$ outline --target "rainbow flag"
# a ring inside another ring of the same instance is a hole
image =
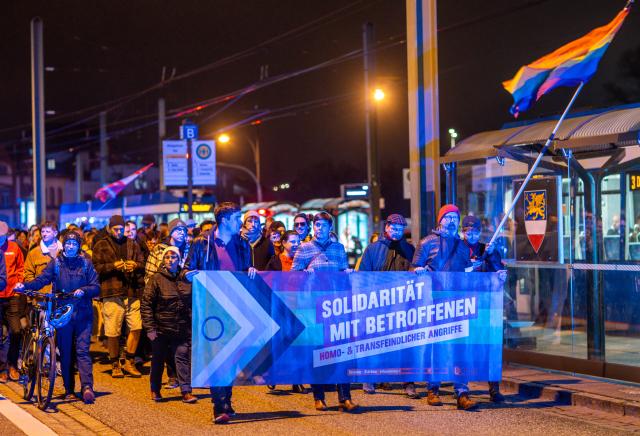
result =
[[[503,83],[503,87],[513,95],[514,102],[509,111],[516,117],[521,112],[525,111],[544,94],[559,86],[575,86],[582,82],[586,82],[595,74],[600,60],[630,11],[630,1],[625,8],[609,23],[593,30],[584,36],[565,45],[528,65],[521,67],[513,78]]]

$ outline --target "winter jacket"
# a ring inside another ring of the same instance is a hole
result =
[[[144,328],[149,332],[154,331],[163,335],[174,335],[182,337],[191,337],[192,299],[192,285],[179,273],[173,274],[168,272],[163,265],[160,270],[152,276],[145,288],[141,301],[141,314]]]
[[[241,238],[249,244],[251,256],[251,265],[258,270],[262,271],[266,270],[267,265],[275,253],[274,247],[269,238],[261,234],[259,238],[253,243],[250,242],[246,235],[242,234]]]
[[[7,273],[5,260],[4,256],[0,256],[0,290],[4,290],[6,288],[7,284]]]
[[[114,297],[138,297],[142,294],[141,278],[144,273],[144,263],[141,250],[137,243],[131,239],[125,238],[119,242],[109,235],[96,243],[93,250],[93,261],[95,268],[99,275],[101,284],[101,298]],[[135,271],[129,273],[116,269],[114,263],[120,260],[133,260],[137,263]],[[126,256],[121,255],[121,244],[126,244]]]
[[[80,255],[72,258],[68,258],[61,253],[57,258],[47,264],[43,271],[34,280],[24,283],[26,290],[37,290],[41,289],[47,285],[52,284],[53,292],[67,292],[71,293],[77,289],[81,289],[85,292],[83,296],[76,304],[76,319],[91,319],[93,315],[92,299],[99,296],[100,292],[100,287],[98,275],[91,261],[83,255]]]
[[[44,242],[41,242],[39,246],[34,247],[28,254],[25,261],[24,272],[24,281],[32,281],[43,271],[50,261],[55,258],[49,251]],[[47,285],[42,289],[39,290],[42,292],[51,292],[51,285]],[[58,241],[56,241],[58,245],[58,250],[56,253],[62,252],[62,244]]]
[[[21,250],[17,243],[8,240],[0,247],[0,251],[4,253],[4,258],[6,269],[6,284],[2,291],[0,291],[0,298],[8,298],[14,295],[13,289],[16,284],[23,281],[24,265],[24,258]]]
[[[407,242],[404,238],[398,241],[393,241],[382,236],[377,241],[371,244],[366,248],[358,269],[360,271],[409,271],[415,250],[413,246]]]
[[[196,238],[193,243],[186,265],[188,270],[215,271],[220,270],[220,263],[217,255],[216,244],[219,247],[224,246],[223,241],[219,240],[212,233]],[[246,271],[251,267],[251,250],[248,242],[235,233],[226,246],[226,248],[237,272]]]
[[[286,265],[287,256],[284,252],[278,255],[274,255],[269,262],[266,267],[266,271],[284,271],[286,272],[291,271],[293,264],[293,259],[289,259],[288,265],[288,269],[283,267],[283,257],[284,259],[284,265]]]
[[[458,235],[452,236],[448,236],[438,231],[434,231],[432,234],[422,239],[419,243],[412,262],[412,267],[425,267],[432,271],[457,272],[464,272],[466,268],[471,266],[469,250],[465,243],[460,239]]]
[[[474,271],[483,272],[494,272],[505,269],[502,263],[500,254],[498,249],[494,249],[492,253],[487,255],[479,269],[474,269]],[[479,261],[485,253],[486,244],[481,243],[477,243],[474,245],[470,245],[465,239],[465,246],[468,247],[471,258],[477,258]]]

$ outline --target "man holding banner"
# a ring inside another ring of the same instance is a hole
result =
[[[291,271],[306,271],[311,273],[315,271],[343,271],[350,272],[345,249],[341,243],[331,241],[330,236],[333,225],[331,214],[323,211],[315,215],[313,219],[314,236],[312,240],[301,245],[294,258]],[[340,411],[354,412],[359,406],[351,401],[351,388],[350,383],[339,383],[337,387]],[[325,400],[325,391],[328,385],[320,384],[312,384],[316,410],[323,411],[328,410]]]
[[[457,233],[460,222],[460,213],[458,207],[452,204],[442,206],[438,214],[438,230],[421,240],[415,253],[413,260],[414,271],[418,274],[422,274],[428,271],[457,272],[471,271],[473,268],[468,247],[462,241]],[[476,408],[477,403],[469,398],[467,383],[459,382],[453,384],[457,400],[458,409],[469,410]],[[439,396],[440,382],[429,382],[427,402],[433,406],[441,406],[442,402]]]
[[[215,208],[214,213],[218,225],[215,231],[195,240],[187,264],[189,278],[199,271],[227,271],[238,272],[243,271],[248,272],[250,278],[254,278],[257,270],[251,266],[251,257],[249,243],[238,234],[242,225],[240,208],[233,202],[222,202]],[[231,404],[232,386],[211,386],[210,390],[214,406],[213,415],[215,424],[224,424],[236,413]]]

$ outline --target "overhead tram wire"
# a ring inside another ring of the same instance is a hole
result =
[[[203,72],[215,69],[258,53],[261,48],[269,44],[286,40],[293,37],[298,37],[297,33],[306,34],[311,30],[304,31],[308,28],[316,29],[340,19],[348,16],[356,12],[346,12],[350,9],[360,4],[365,3],[364,0],[357,0],[347,5],[332,11],[316,19],[290,30],[263,41],[249,48],[223,58],[219,60],[176,76],[167,80],[161,81],[140,91],[105,102],[49,118],[47,122],[55,121],[82,114],[89,111],[111,111],[153,91],[180,80],[194,76]],[[23,124],[7,128],[0,129],[0,134],[19,129],[30,127],[30,123]],[[358,10],[364,9],[371,5],[367,4]],[[93,114],[89,119],[97,116],[99,114]],[[331,20],[334,16],[339,18]],[[326,24],[322,22],[329,19]]]

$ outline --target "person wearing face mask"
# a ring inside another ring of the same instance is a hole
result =
[[[159,271],[154,274],[145,287],[141,303],[141,310],[143,325],[152,344],[152,354],[150,380],[151,398],[155,401],[161,401],[162,397],[160,393],[162,375],[167,354],[174,357],[177,376],[182,396],[182,401],[186,403],[195,403],[198,399],[192,394],[191,381],[191,328],[192,308],[191,285],[183,273],[180,264],[180,250],[174,246],[168,246],[163,253],[163,263]]]
[[[275,253],[274,248],[268,237],[261,231],[260,215],[255,211],[247,211],[244,215],[242,228],[240,232],[240,236],[249,243],[251,254],[251,266],[261,271],[265,269],[269,261]]]
[[[141,373],[136,369],[134,358],[139,341],[142,327],[142,322],[140,314],[140,298],[142,290],[140,286],[139,278],[144,270],[144,262],[142,252],[137,242],[124,236],[125,222],[121,215],[113,215],[109,222],[109,235],[96,243],[93,252],[93,262],[100,277],[101,285],[102,311],[108,351],[112,366],[112,378],[124,378],[123,371],[136,378],[141,377]],[[126,342],[126,359],[124,367],[120,367],[120,338],[125,320],[129,331]]]
[[[92,299],[100,294],[100,286],[97,273],[91,261],[81,253],[82,238],[76,231],[70,231],[65,234],[62,245],[62,254],[50,261],[44,269],[34,280],[16,285],[15,290],[37,290],[51,284],[53,292],[61,292],[73,294],[78,300],[75,304],[75,309],[68,324],[56,330],[56,343],[60,352],[60,359],[62,376],[65,389],[65,399],[75,399],[74,386],[75,381],[72,357],[75,349],[76,365],[80,376],[81,386],[81,396],[84,402],[88,404],[94,402],[92,363],[89,351],[93,318]]]
[[[413,246],[406,241],[404,234],[407,224],[405,218],[399,214],[390,214],[385,222],[384,233],[374,242],[369,245],[365,250],[357,271],[409,271],[415,250]],[[414,382],[408,382],[403,385],[405,393],[410,399],[419,399],[420,397],[416,391]],[[363,391],[368,394],[375,394],[375,386],[371,383],[363,383]]]
[[[468,215],[462,220],[462,232],[465,244],[468,248],[475,272],[498,272],[504,282],[506,278],[506,271],[502,263],[499,251],[492,248],[492,246],[488,247],[484,244],[479,242],[481,231],[481,222],[476,216]],[[504,397],[500,392],[500,386],[499,382],[489,382],[489,391],[491,402],[499,403],[504,401]]]
[[[473,267],[470,258],[469,250],[465,243],[461,240],[458,234],[458,229],[460,222],[460,213],[458,207],[452,204],[448,204],[441,207],[437,217],[438,229],[420,241],[412,261],[412,269],[418,274],[422,274],[428,271],[439,272],[459,272],[472,271]],[[470,399],[468,393],[469,389],[467,383],[454,383],[454,388],[457,399],[458,408],[464,410],[470,410],[477,407],[477,403]],[[439,395],[440,382],[429,382],[427,400],[429,405],[436,406],[442,405]]]

